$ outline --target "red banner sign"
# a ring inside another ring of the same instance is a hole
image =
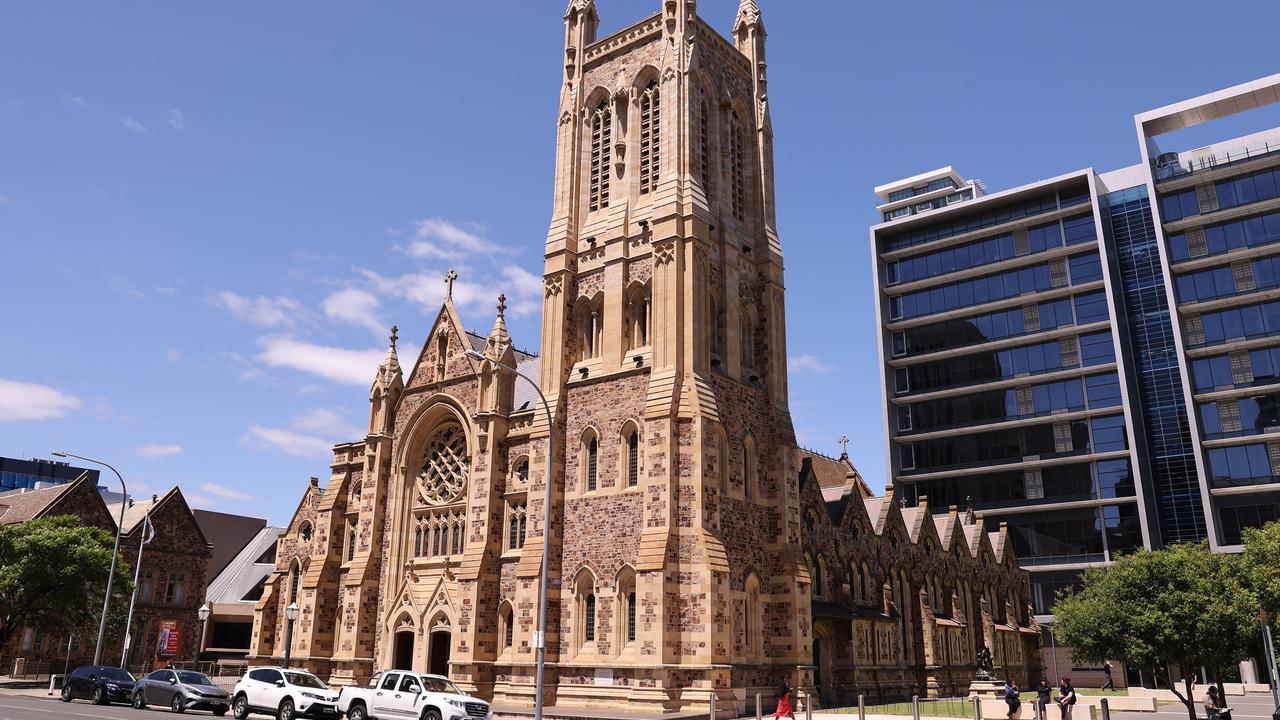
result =
[[[157,655],[161,657],[172,657],[178,654],[180,639],[180,629],[178,621],[166,620],[161,622],[157,647]]]

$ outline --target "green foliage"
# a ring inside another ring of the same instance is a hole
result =
[[[1280,523],[1272,522],[1261,528],[1252,528],[1244,530],[1244,563],[1247,569],[1249,585],[1260,601],[1262,606],[1267,612],[1273,628],[1280,628],[1280,576]]]
[[[1211,553],[1206,545],[1183,545],[1154,552],[1144,551],[1121,558],[1108,567],[1085,572],[1083,588],[1073,594],[1064,594],[1055,606],[1055,628],[1060,643],[1074,645],[1077,659],[1097,663],[1116,658],[1131,666],[1147,669],[1165,679],[1176,691],[1176,679],[1168,676],[1169,665],[1177,665],[1186,674],[1201,666],[1217,670],[1246,658],[1258,628],[1256,618],[1258,600],[1247,585],[1248,575],[1241,557]],[[1184,703],[1194,713],[1193,699],[1184,696]]]
[[[18,525],[0,527],[0,644],[16,631],[25,627],[62,636],[71,633],[85,641],[96,640],[103,598],[111,561],[114,536],[101,529],[83,525],[73,515],[32,520]],[[122,631],[132,586],[128,567],[121,559],[118,563],[113,588],[112,611],[108,619],[109,639],[118,639]]]

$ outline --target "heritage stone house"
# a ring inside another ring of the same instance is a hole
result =
[[[117,577],[134,577],[145,516],[149,515],[155,534],[143,551],[132,628],[133,641],[126,667],[141,672],[173,662],[190,662],[196,658],[198,624],[197,610],[204,601],[209,560],[212,550],[180,490],[176,486],[164,495],[126,503]],[[88,472],[73,482],[44,489],[0,495],[0,524],[13,525],[44,517],[73,516],[114,536],[121,509],[119,505],[107,506]],[[52,667],[59,673],[68,661],[71,667],[92,662],[96,637],[67,637],[23,628],[13,634],[0,652],[0,673],[12,672],[19,657],[29,670]],[[102,663],[119,665],[124,648],[122,637],[103,646]],[[173,653],[159,646],[161,629],[166,622],[176,625],[179,641]]]
[[[773,142],[767,91],[764,23],[754,2],[743,0],[728,41],[697,15],[693,0],[660,1],[658,13],[600,40],[594,0],[574,0],[567,9],[553,211],[546,243],[540,355],[518,352],[508,334],[502,304],[488,336],[467,333],[448,295],[407,375],[400,365],[395,339],[373,377],[367,437],[335,448],[329,483],[309,485],[279,545],[276,572],[267,582],[255,615],[251,663],[280,663],[285,653],[286,607],[296,602],[301,611],[292,633],[291,660],[341,684],[359,683],[390,666],[448,674],[467,691],[510,705],[532,704],[542,548],[550,543],[550,619],[546,631],[548,704],[659,710],[704,709],[714,695],[727,711],[743,712],[756,691],[770,697],[782,676],[830,704],[850,701],[856,691],[901,695],[964,691],[983,643],[1012,675],[1026,681],[1039,636],[1028,613],[1028,586],[1005,537],[955,512],[933,516],[926,504],[905,511],[891,493],[874,498],[850,463],[797,449],[788,403],[783,262],[773,203]],[[554,416],[550,423],[535,392],[501,366],[515,367],[537,380]],[[549,508],[543,500],[549,478],[554,494]]]

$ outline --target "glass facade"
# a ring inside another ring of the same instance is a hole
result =
[[[63,484],[76,479],[86,470],[61,463],[42,460],[26,460],[7,458],[0,458],[0,493],[18,490],[28,490],[53,484]],[[99,476],[98,470],[87,470],[91,475],[93,482],[97,484]]]
[[[1150,202],[1145,185],[1107,194],[1100,199],[1104,212],[1104,229],[1115,250],[1128,335],[1132,344],[1133,363],[1147,453],[1162,539],[1166,542],[1197,542],[1206,538],[1207,532],[1181,376]]]

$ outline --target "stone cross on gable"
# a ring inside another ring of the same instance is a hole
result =
[[[452,299],[453,283],[459,277],[455,270],[451,269],[445,274],[444,281],[446,285],[446,299]]]
[[[847,435],[841,435],[837,441],[840,445],[842,450],[841,456],[846,458],[848,454],[847,451],[849,440]]]
[[[397,343],[398,337],[398,326],[393,325],[391,329],[390,342],[392,348],[395,348]]]
[[[497,308],[499,317],[504,317],[506,307],[506,297],[504,293],[498,296],[498,303]]]

